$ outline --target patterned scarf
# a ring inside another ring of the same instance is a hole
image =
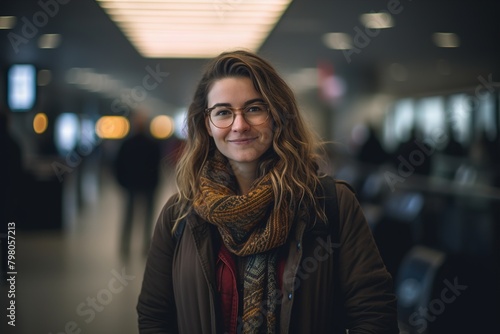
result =
[[[247,257],[243,286],[244,290],[243,303],[243,333],[258,333],[263,332],[274,333],[276,329],[277,279],[276,275],[277,259],[277,248],[285,243],[293,221],[292,212],[288,205],[284,205],[278,210],[274,210],[274,194],[269,175],[264,176],[254,182],[248,194],[242,195],[237,195],[237,183],[227,159],[220,152],[216,151],[214,155],[205,165],[202,171],[199,195],[194,199],[193,207],[197,214],[207,221],[217,226],[223,241],[228,250],[238,256]]]

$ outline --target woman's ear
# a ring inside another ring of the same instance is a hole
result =
[[[209,117],[205,117],[205,124],[207,131],[210,136],[214,136],[212,134],[212,130],[211,130]]]

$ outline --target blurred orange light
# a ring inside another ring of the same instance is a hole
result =
[[[41,134],[45,132],[48,126],[48,118],[46,114],[44,113],[37,113],[34,118],[33,121],[33,128],[36,134]]]
[[[174,123],[172,118],[168,116],[164,115],[154,117],[150,125],[150,129],[152,136],[158,139],[164,139],[169,138],[173,134],[174,130]]]
[[[121,139],[125,137],[129,132],[130,126],[129,121],[125,117],[121,116],[102,116],[96,123],[96,133],[100,138],[107,139]]]

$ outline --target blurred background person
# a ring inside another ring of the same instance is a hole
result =
[[[357,133],[357,138],[359,136],[357,153],[356,158],[362,163],[367,164],[371,168],[375,168],[383,164],[387,161],[389,157],[378,137],[377,132],[373,124],[360,124],[352,131]]]
[[[8,222],[20,223],[20,205],[23,177],[23,171],[22,150],[20,145],[16,139],[12,136],[9,130],[9,110],[0,106],[0,150],[2,157],[3,172],[0,175],[0,189],[1,195],[0,199],[1,203],[0,215],[1,219],[0,240],[1,251],[2,256],[0,260],[0,275],[3,279],[7,271],[7,226]]]
[[[144,215],[141,215],[141,222],[144,226],[143,231],[143,242],[142,246],[144,254],[148,251],[151,234],[156,189],[159,181],[159,175],[161,155],[161,149],[160,142],[149,135],[148,128],[149,121],[148,117],[144,111],[138,110],[131,115],[131,135],[125,139],[118,151],[114,164],[114,170],[116,178],[118,182],[125,192],[126,200],[124,206],[120,250],[121,255],[126,258],[129,256],[131,245],[131,235],[133,227],[134,215],[142,204]]]

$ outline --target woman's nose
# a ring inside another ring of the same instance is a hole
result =
[[[232,125],[232,130],[235,131],[245,131],[249,129],[250,127],[250,125],[246,120],[243,114],[244,113],[236,113],[235,116],[235,118]]]

